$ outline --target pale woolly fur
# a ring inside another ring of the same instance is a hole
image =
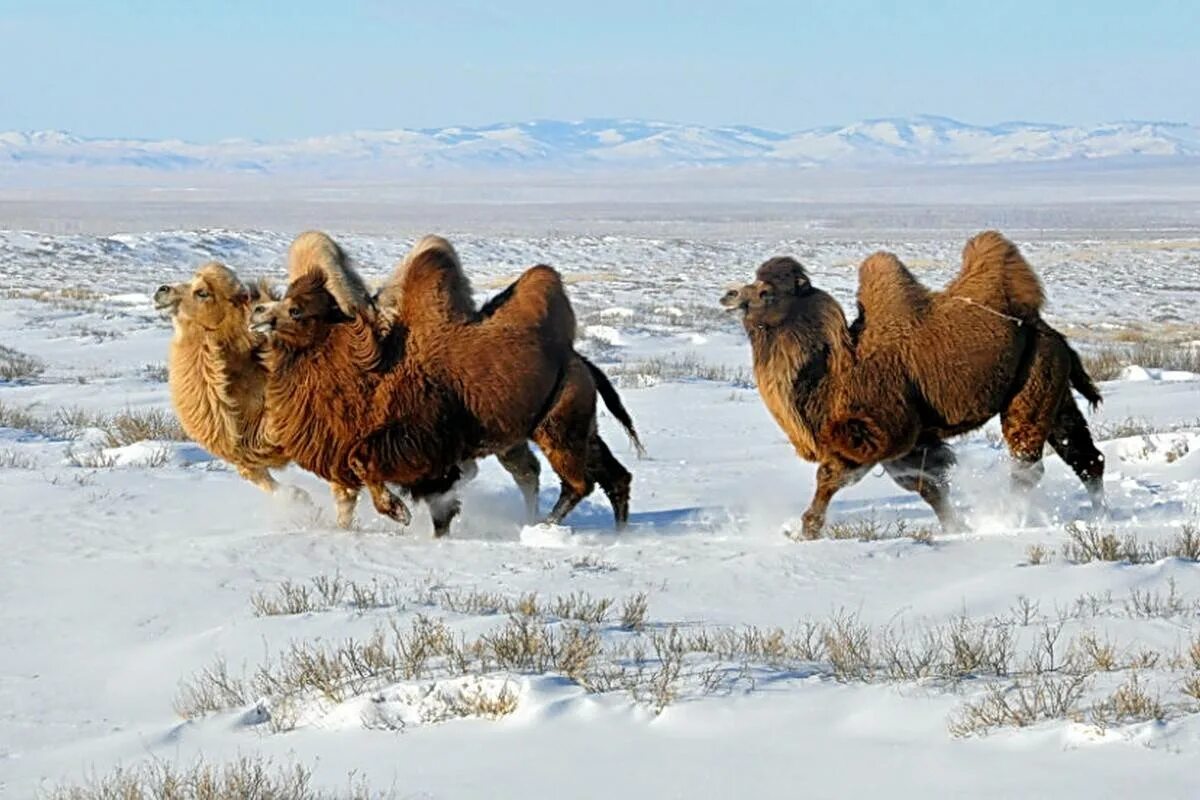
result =
[[[171,288],[180,302],[172,320],[175,330],[169,349],[169,383],[173,405],[186,433],[212,453],[233,464],[244,477],[270,492],[277,486],[265,468],[284,466],[289,460],[266,438],[264,404],[266,374],[259,360],[261,338],[250,331],[247,322],[252,293],[229,268],[213,261],[202,266],[191,281]],[[212,294],[202,308],[193,293],[200,288]]]
[[[342,248],[327,234],[317,231],[307,231],[299,235],[290,246],[288,254],[288,281],[292,282],[306,273],[317,272],[324,274],[326,279],[326,288],[336,301],[341,311],[349,316],[353,316],[371,307],[372,303],[370,293],[361,277],[351,266]]]
[[[377,297],[377,304],[386,319],[394,321],[402,303],[403,289],[408,271],[415,259],[429,251],[437,251],[444,254],[453,262],[454,268],[449,276],[446,289],[446,311],[464,321],[473,318],[476,312],[470,281],[462,268],[461,261],[453,245],[443,237],[436,235],[426,235],[416,242],[407,255],[396,266]]]

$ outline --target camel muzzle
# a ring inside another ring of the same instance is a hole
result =
[[[161,285],[155,292],[153,296],[153,300],[156,310],[163,311],[170,311],[178,306],[179,300],[173,291],[172,287],[168,285]]]

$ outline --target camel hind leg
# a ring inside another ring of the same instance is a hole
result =
[[[1070,371],[1069,353],[1062,342],[1054,337],[1039,333],[1032,345],[1032,353],[1019,385],[1019,389],[1001,413],[1002,432],[1013,460],[1011,480],[1014,491],[1023,497],[1039,483],[1044,472],[1043,453],[1062,404],[1069,395],[1068,382]]]
[[[549,411],[534,431],[532,438],[542,451],[561,481],[560,495],[545,522],[558,525],[595,487],[594,474],[589,470],[591,441],[595,433],[596,389],[593,380],[579,359],[575,359],[566,366],[567,371],[558,395]]]
[[[943,530],[947,533],[965,531],[967,527],[955,510],[950,500],[950,474],[956,462],[953,451],[941,441],[920,445],[904,457],[882,464],[883,468],[898,485],[907,490],[918,493],[932,508]]]
[[[590,443],[588,469],[589,474],[601,488],[609,499],[613,509],[616,530],[623,530],[628,525],[630,489],[632,480],[632,474],[617,460],[601,437],[597,433],[592,436]]]
[[[521,492],[525,503],[527,522],[532,523],[537,521],[538,505],[539,480],[541,465],[527,443],[522,443],[504,452],[495,454],[501,465],[512,477]]]
[[[1094,511],[1101,514],[1107,510],[1103,480],[1105,461],[1103,454],[1096,448],[1085,419],[1072,398],[1068,395],[1061,404],[1048,441],[1058,454],[1073,470],[1087,489]]]

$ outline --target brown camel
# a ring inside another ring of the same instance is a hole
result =
[[[941,440],[977,428],[998,412],[1015,461],[1014,482],[1024,489],[1038,480],[1042,445],[1048,439],[1083,479],[1096,505],[1101,507],[1103,461],[1067,388],[1071,383],[1093,403],[1100,397],[1065,339],[1036,315],[1042,299],[1040,285],[1014,246],[992,231],[968,241],[961,273],[942,293],[927,292],[893,255],[875,254],[860,269],[860,320],[848,328],[839,305],[829,295],[813,287],[801,265],[791,258],[773,258],[759,267],[755,282],[726,294],[722,304],[741,311],[751,342],[760,394],[802,458],[819,462],[817,492],[803,519],[805,536],[819,535],[830,499],[839,489],[859,479],[873,464],[881,464],[904,487],[920,492],[948,530],[960,525],[948,501],[948,475],[954,459]]]
[[[418,499],[431,499],[436,535],[446,534],[458,503],[438,501],[460,476],[462,463],[487,454],[506,452],[533,437],[563,480],[563,491],[548,520],[557,523],[591,490],[597,470],[613,467],[593,446],[596,385],[588,368],[573,352],[574,316],[556,271],[542,265],[526,271],[486,319],[463,323],[444,302],[460,268],[451,251],[435,248],[416,255],[405,272],[396,321],[382,322],[365,290],[341,256],[314,259],[314,268],[292,282],[283,300],[255,310],[251,321],[267,335],[269,428],[296,461],[340,486],[348,503],[366,485],[378,511],[407,524],[411,514],[384,482],[398,483]],[[627,498],[612,497],[619,526],[627,513]]]

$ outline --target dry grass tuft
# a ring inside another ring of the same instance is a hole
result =
[[[637,593],[626,598],[622,604],[620,620],[621,629],[638,632],[644,629],[648,606],[648,599],[646,593]]]
[[[1185,524],[1170,543],[1141,543],[1132,533],[1120,539],[1115,533],[1102,531],[1096,524],[1074,522],[1066,526],[1069,541],[1062,548],[1063,557],[1071,563],[1084,564],[1094,561],[1124,562],[1132,564],[1152,563],[1167,558],[1178,558],[1189,561],[1200,561],[1200,532],[1195,525]]]
[[[0,450],[0,469],[11,469],[32,470],[37,469],[39,465],[37,461],[28,455],[9,449]]]
[[[827,538],[838,540],[855,540],[863,542],[908,538],[918,543],[931,544],[934,539],[934,531],[926,526],[910,527],[908,522],[901,519],[894,522],[881,522],[873,517],[836,521],[827,527]]]
[[[0,380],[11,382],[26,381],[33,381],[45,372],[45,364],[39,359],[6,346],[0,344]]]
[[[1088,687],[1087,676],[1073,675],[1060,676],[1036,675],[1031,678],[1018,679],[1006,685],[990,686],[982,700],[964,704],[948,723],[950,734],[957,737],[984,735],[999,727],[1025,727],[1042,721],[1080,716],[1079,705]]]
[[[1143,340],[1120,345],[1112,344],[1080,354],[1085,368],[1094,380],[1103,381],[1117,379],[1124,368],[1134,365],[1152,369],[1176,370],[1200,373],[1200,349],[1188,343],[1173,343]]]
[[[1152,696],[1140,685],[1136,671],[1130,675],[1126,682],[1119,687],[1106,699],[1093,705],[1091,711],[1090,718],[1098,727],[1105,728],[1120,724],[1154,721],[1161,722],[1166,719],[1167,711],[1157,696]]]
[[[1040,544],[1033,544],[1028,547],[1026,553],[1027,563],[1033,566],[1040,565],[1050,557],[1054,553]]]
[[[657,356],[634,362],[622,362],[605,369],[618,387],[642,387],[664,382],[687,380],[704,380],[730,384],[744,388],[754,388],[753,372],[744,367],[732,367],[704,362],[693,354],[681,354],[671,353],[664,356]]]
[[[42,796],[47,800],[368,800],[372,798],[394,797],[393,793],[374,793],[361,783],[353,783],[345,792],[331,793],[312,787],[311,772],[302,765],[278,766],[259,758],[242,757],[235,761],[220,765],[213,765],[200,760],[190,766],[176,767],[164,761],[150,760],[133,767],[120,767],[105,775],[94,775],[77,785],[61,785]]]
[[[171,412],[156,408],[136,410],[130,409],[114,414],[88,411],[78,407],[61,407],[48,415],[36,414],[33,407],[18,408],[0,403],[0,426],[26,430],[50,438],[68,438],[86,429],[99,429],[105,433],[110,447],[123,446],[146,440],[183,441],[189,439],[177,419]]]

